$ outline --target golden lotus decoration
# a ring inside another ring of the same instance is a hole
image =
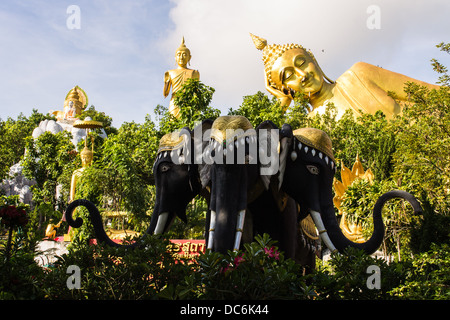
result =
[[[335,192],[335,196],[333,199],[334,205],[338,208],[339,212],[338,214],[342,216],[340,222],[340,227],[345,236],[352,241],[360,243],[367,241],[362,234],[362,226],[348,222],[347,213],[340,207],[347,189],[351,185],[356,181],[361,180],[365,180],[372,184],[374,179],[374,175],[370,168],[365,171],[358,154],[351,170],[342,164],[341,173],[341,181],[334,179],[333,185]]]

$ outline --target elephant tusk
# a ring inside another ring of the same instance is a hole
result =
[[[211,210],[211,214],[210,225],[208,242],[207,249],[212,249],[213,247],[214,240],[214,236],[216,221],[216,212]]]
[[[321,215],[318,211],[310,210],[310,213],[317,228],[320,236],[321,238],[324,242],[331,252],[337,252],[337,250],[331,241],[325,228],[322,220]]]
[[[162,212],[158,217],[158,219],[156,227],[154,233],[154,235],[162,234],[164,232],[164,228],[166,224],[169,214],[169,212]]]
[[[242,236],[244,223],[245,217],[245,210],[240,210],[237,217],[237,226],[236,230],[235,241],[233,251],[238,251],[239,249]]]

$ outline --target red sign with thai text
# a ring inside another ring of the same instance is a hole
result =
[[[173,254],[181,258],[193,258],[205,252],[205,240],[201,240],[179,239],[170,239],[171,244],[169,248]]]

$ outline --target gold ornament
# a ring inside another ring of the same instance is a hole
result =
[[[374,179],[374,175],[370,168],[365,172],[358,154],[351,170],[342,164],[341,171],[341,178],[342,182],[336,179],[335,178],[333,184],[335,192],[335,196],[333,200],[334,205],[338,208],[339,212],[338,214],[342,216],[340,222],[340,227],[345,236],[352,241],[360,243],[367,241],[362,234],[362,226],[348,222],[347,213],[340,208],[346,191],[348,187],[358,180],[365,180],[372,184]]]
[[[224,145],[233,141],[240,138],[248,136],[256,136],[256,132],[247,118],[242,116],[221,116],[215,120],[212,126],[211,131],[211,138]]]
[[[332,149],[332,144],[331,140],[327,134],[323,131],[315,128],[302,128],[292,131],[296,139],[310,147],[314,148],[322,152],[327,156],[334,162],[334,155]]]
[[[181,148],[185,145],[183,136],[182,135],[181,136],[179,131],[174,131],[176,132],[169,133],[164,135],[160,140],[159,147],[157,153],[158,156],[161,152],[168,151],[176,150]]]

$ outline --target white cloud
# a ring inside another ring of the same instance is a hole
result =
[[[446,39],[449,28],[448,5],[443,1],[324,1],[310,1],[288,0],[271,1],[251,0],[230,0],[226,1],[214,0],[175,0],[176,5],[171,11],[170,16],[176,26],[167,39],[166,44],[168,57],[176,49],[183,34],[192,54],[192,67],[200,71],[202,81],[216,89],[213,104],[225,111],[229,107],[238,107],[244,95],[253,94],[260,90],[264,92],[261,53],[255,49],[249,36],[250,32],[265,38],[271,43],[299,43],[312,50],[322,67],[329,77],[336,78],[357,61],[365,61],[427,81],[433,81],[436,77],[429,66],[429,55],[438,54],[437,50],[433,50],[434,45]],[[367,26],[367,20],[371,14],[366,12],[370,4],[380,7],[380,30],[370,30]]]

